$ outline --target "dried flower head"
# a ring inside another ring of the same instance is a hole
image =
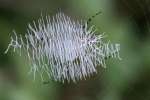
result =
[[[27,53],[27,57],[30,62],[31,60],[31,72],[33,72],[35,78],[36,73],[39,73],[43,78],[43,73],[47,73],[48,76],[56,81],[59,81],[64,82],[66,79],[69,83],[71,81],[75,82],[79,80],[84,79],[92,74],[97,72],[96,68],[98,64],[104,67],[106,67],[105,62],[106,58],[113,57],[119,58],[120,59],[119,55],[120,45],[118,44],[104,43],[103,39],[104,35],[100,34],[96,35],[96,31],[93,26],[89,27],[88,26],[86,22],[85,23],[73,20],[69,17],[60,12],[53,16],[54,17],[47,16],[43,18],[43,17],[40,18],[37,23],[33,21],[33,25],[28,25],[27,33],[24,37],[24,39],[20,34],[19,38],[14,31],[15,37],[11,37],[11,40],[9,45],[5,53],[7,53],[11,46],[13,48],[15,53],[15,49],[19,49],[20,51],[20,55],[22,50]]]

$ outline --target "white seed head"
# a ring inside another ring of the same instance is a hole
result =
[[[88,27],[86,21],[85,23],[73,20],[69,17],[60,12],[53,16],[54,17],[47,16],[43,18],[43,17],[40,18],[37,23],[33,21],[33,25],[28,24],[28,28],[26,34],[23,39],[22,36],[17,36],[15,31],[15,38],[11,37],[11,40],[5,53],[7,53],[11,46],[13,48],[15,53],[15,49],[20,49],[20,55],[22,50],[24,51],[23,52],[27,53],[27,59],[32,62],[31,63],[31,71],[33,74],[35,79],[36,73],[39,73],[43,79],[43,75],[45,72],[48,76],[56,81],[64,82],[66,79],[69,83],[71,81],[75,82],[79,80],[85,79],[92,74],[97,72],[96,66],[100,65],[104,67],[106,66],[105,63],[106,58],[113,57],[119,58],[120,45],[118,44],[104,43],[103,39],[104,35],[103,34],[95,35],[96,31],[94,28],[94,26]]]

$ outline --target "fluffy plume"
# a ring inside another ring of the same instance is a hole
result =
[[[33,25],[28,24],[28,27],[27,32],[23,38],[20,34],[18,37],[15,31],[14,32],[15,35],[11,37],[11,40],[5,53],[7,53],[10,48],[14,48],[14,53],[16,49],[19,49],[21,55],[21,51],[27,53],[27,59],[32,62],[31,63],[31,71],[33,74],[35,79],[36,73],[39,73],[43,79],[43,73],[47,73],[48,76],[56,81],[64,82],[66,79],[69,83],[71,81],[75,82],[79,80],[85,79],[92,74],[97,72],[97,66],[100,65],[104,67],[106,67],[105,62],[106,58],[112,57],[113,58],[118,58],[120,59],[119,55],[120,45],[118,44],[104,43],[103,39],[104,35],[100,34],[96,35],[97,33],[94,27],[95,26],[88,26],[86,22],[85,23],[77,21],[72,20],[71,18],[67,16],[62,13],[57,13],[55,16],[51,17],[50,16],[42,17],[36,22],[33,21]]]

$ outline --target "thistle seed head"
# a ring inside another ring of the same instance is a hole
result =
[[[33,25],[28,24],[28,27],[27,32],[23,38],[20,34],[20,36],[17,36],[15,30],[14,33],[15,35],[11,37],[11,40],[5,53],[7,53],[11,46],[14,50],[15,53],[15,49],[19,49],[21,55],[21,51],[27,53],[27,58],[31,63],[31,71],[33,74],[35,79],[36,73],[38,73],[41,77],[43,80],[43,75],[45,72],[48,76],[56,81],[64,82],[66,79],[69,83],[71,81],[75,82],[79,80],[85,79],[92,74],[97,72],[96,68],[98,64],[104,67],[106,67],[105,62],[106,58],[113,57],[118,58],[120,59],[119,55],[120,45],[118,44],[111,44],[110,42],[104,43],[103,39],[104,35],[103,34],[95,35],[96,31],[94,27],[95,26],[92,26],[88,27],[87,23],[72,20],[71,18],[60,12],[55,15],[56,16],[50,17],[51,16],[42,17],[36,22],[33,21]]]

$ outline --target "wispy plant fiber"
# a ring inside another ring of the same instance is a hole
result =
[[[112,44],[109,42],[105,43],[103,40],[104,36],[105,35],[97,33],[94,26],[88,26],[86,22],[79,21],[75,21],[70,18],[63,13],[60,12],[55,15],[56,16],[50,17],[51,16],[41,17],[37,22],[33,21],[33,25],[29,24],[28,27],[27,32],[23,38],[20,34],[20,36],[17,36],[16,32],[14,31],[15,36],[14,34],[11,38],[11,40],[5,53],[7,53],[10,48],[14,48],[14,53],[16,49],[20,50],[20,55],[22,50],[24,52],[27,54],[27,58],[31,63],[31,71],[33,74],[35,79],[36,73],[39,73],[43,79],[43,73],[47,73],[48,76],[56,81],[64,82],[66,79],[69,83],[71,81],[75,82],[79,80],[85,79],[92,74],[97,72],[96,66],[100,65],[106,68],[105,62],[106,58],[112,57],[113,58],[121,58],[119,57],[120,45],[118,44]]]

